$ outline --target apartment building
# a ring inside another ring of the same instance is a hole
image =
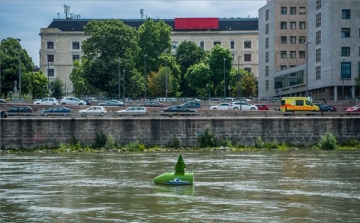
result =
[[[174,19],[164,19],[163,21],[172,27],[171,37],[172,43],[172,54],[176,55],[176,49],[181,42],[186,40],[194,42],[205,50],[211,50],[214,45],[219,44],[233,53],[233,67],[247,70],[251,72],[257,77],[258,75],[258,18],[176,18]],[[83,28],[91,19],[68,19],[54,19],[47,28],[40,28],[41,46],[40,53],[40,68],[44,74],[48,76],[49,80],[52,81],[59,77],[65,84],[65,92],[71,94],[73,87],[69,77],[73,67],[73,61],[81,59],[82,49],[82,44],[87,38],[84,34]],[[145,20],[141,19],[120,19],[126,24],[132,27],[138,28]],[[209,20],[211,26],[207,28],[204,24],[209,25]],[[185,24],[193,24],[191,27]]]
[[[343,1],[339,0],[326,1],[322,0],[268,0],[267,4],[259,10],[259,96],[265,97],[296,96],[309,96],[334,100],[354,98],[356,94],[353,79],[359,75],[360,65],[360,3],[356,0]]]

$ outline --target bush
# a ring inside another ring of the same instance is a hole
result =
[[[144,151],[145,149],[145,145],[141,144],[139,141],[135,141],[130,143],[126,146],[126,147],[128,151]]]
[[[328,130],[327,130],[325,134],[320,138],[319,145],[320,149],[325,150],[333,150],[337,148],[337,140],[335,136]]]
[[[255,139],[255,148],[264,148],[265,146],[265,144],[261,137],[262,136],[257,135]]]
[[[96,133],[96,136],[93,143],[92,147],[95,148],[100,148],[104,147],[107,141],[107,138],[106,133],[105,135],[102,131],[101,133]]]
[[[214,134],[213,133],[208,126],[207,128],[206,126],[204,133],[200,136],[198,138],[199,147],[201,148],[210,147],[216,147],[217,145],[217,139],[216,139]]]
[[[108,136],[104,147],[108,150],[113,149],[116,147],[114,139],[112,135],[110,133]]]

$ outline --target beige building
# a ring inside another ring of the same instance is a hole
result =
[[[258,18],[215,18],[218,24],[214,27],[207,29],[201,27],[180,27],[176,26],[176,19],[165,19],[164,21],[173,28],[171,35],[173,49],[171,54],[175,55],[177,46],[183,41],[193,41],[205,50],[211,50],[214,45],[219,44],[225,48],[229,49],[233,55],[233,67],[247,70],[251,72],[257,77],[258,75]],[[73,67],[73,61],[80,59],[82,52],[82,42],[87,39],[84,33],[83,28],[89,20],[79,19],[54,19],[48,27],[40,29],[41,44],[40,55],[40,68],[45,75],[52,81],[58,77],[65,83],[66,93],[71,94],[73,87],[69,77]],[[137,28],[145,21],[141,19],[124,19],[123,22],[128,25]]]

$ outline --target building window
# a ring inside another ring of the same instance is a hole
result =
[[[299,58],[300,58],[304,59],[305,57],[305,51],[299,51]]]
[[[52,69],[47,69],[48,73],[48,77],[54,77],[55,76],[54,73],[54,69],[50,68]]]
[[[214,45],[213,43],[214,46],[219,45],[221,45],[221,41],[214,41]]]
[[[250,62],[251,60],[251,54],[244,54],[244,61],[246,62]]]
[[[265,55],[265,62],[268,63],[269,61],[269,52],[266,52]]]
[[[286,15],[287,13],[287,7],[281,7],[281,13],[282,15]]]
[[[47,57],[47,62],[52,63],[50,62],[54,62],[54,55],[50,54],[48,54]]]
[[[296,15],[296,7],[290,7],[290,14],[292,15]]]
[[[296,51],[290,51],[290,58],[294,59],[295,57],[296,59]]]
[[[172,48],[173,50],[177,49],[178,45],[178,41],[172,41]]]
[[[265,69],[265,76],[268,77],[269,75],[269,66],[266,66]]]
[[[320,27],[321,25],[321,13],[317,13],[319,14],[316,14],[316,28]]]
[[[317,66],[316,69],[316,80],[320,80],[321,78],[321,66]]]
[[[280,56],[282,59],[286,59],[287,57],[287,52],[286,51],[282,51],[280,52]]]
[[[299,29],[306,29],[306,25],[305,24],[307,23],[303,22],[299,22]]]
[[[250,73],[252,72],[251,68],[244,68],[244,70]]]
[[[350,55],[350,47],[341,47],[341,56],[345,57],[349,57]]]
[[[280,70],[286,70],[287,68],[287,66],[285,65],[281,65],[280,68]]]
[[[342,19],[350,19],[350,10],[348,9],[343,9],[342,12]]]
[[[47,42],[47,49],[54,49],[54,42],[50,41],[51,42]]]
[[[268,49],[269,47],[269,38],[267,38],[269,37],[265,38],[265,48]]]
[[[306,8],[304,7],[299,7],[299,14],[301,15],[305,15],[306,13]]]
[[[80,55],[72,55],[72,59],[73,61],[78,60],[80,60]]]
[[[290,44],[296,44],[296,36],[290,36]]]
[[[280,39],[281,44],[287,44],[287,37],[285,36],[281,36],[281,41]]]
[[[321,62],[321,48],[317,49],[316,50],[316,60],[317,64],[319,62]]]
[[[251,48],[251,41],[245,41],[244,44],[244,48]]]
[[[290,22],[290,29],[296,29],[296,22]]]
[[[235,49],[235,42],[232,40],[230,43],[230,47],[231,49]]]
[[[79,48],[80,50],[80,42],[72,42],[72,49],[78,50]]]
[[[281,29],[287,29],[287,22],[281,22]]]
[[[266,79],[265,84],[266,91],[269,91],[269,80],[267,80]]]
[[[204,41],[200,41],[200,48],[204,49]]]
[[[269,25],[268,22],[265,26],[265,34],[269,34]]]
[[[322,44],[321,43],[321,31],[317,31],[316,34],[316,45]]]
[[[321,0],[316,0],[316,10],[322,9],[321,8]]]
[[[350,78],[351,78],[351,62],[341,62],[341,79]]]
[[[269,10],[266,10],[265,13],[265,21],[268,21],[269,19]]]
[[[342,38],[350,38],[350,28],[342,28]]]
[[[305,36],[299,36],[299,43],[301,44],[305,44],[306,41]]]

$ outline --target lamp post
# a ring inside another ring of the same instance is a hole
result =
[[[123,69],[123,93],[122,98],[123,96],[123,103],[125,100],[125,77],[126,71],[127,70]]]
[[[230,92],[231,94],[231,88],[229,84],[228,88],[228,92],[229,90],[228,95],[230,98],[231,96]]]
[[[309,48],[309,44],[311,44],[311,41],[309,41],[303,44],[307,46],[306,54],[306,58],[307,62],[306,63],[306,95],[304,96],[309,97],[308,92],[308,82],[309,70],[308,65],[309,67],[309,61],[308,57],[309,53],[308,54]]]
[[[224,63],[223,66],[224,80],[224,101],[226,97],[226,86],[225,71],[225,64],[226,58],[223,58]]]
[[[147,82],[146,75],[146,60],[147,56],[145,53],[144,58],[144,98],[146,102],[146,89],[147,91],[146,86]]]
[[[240,98],[241,92],[241,88],[240,77],[240,73],[239,69],[240,61],[241,56],[238,56],[238,67],[237,71],[238,79],[238,86],[239,84],[238,89],[238,98]]]
[[[120,76],[120,63],[121,59],[119,57],[118,66],[118,96],[120,101],[121,97],[120,92],[121,94],[120,87],[121,83]]]
[[[21,90],[22,89],[21,85],[22,87],[21,82],[21,76],[20,61],[20,43],[21,39],[17,39],[17,40],[19,44],[18,59],[18,64],[19,68],[18,66],[19,80],[19,98],[21,102],[22,93]]]
[[[49,65],[49,55],[47,55],[47,71],[48,85],[48,96],[49,98],[50,88],[49,73],[50,72]]]
[[[167,102],[168,92],[168,76],[167,61],[167,57],[166,59],[166,71],[165,75],[166,89],[165,88],[166,93],[165,98],[166,96],[166,100]]]

